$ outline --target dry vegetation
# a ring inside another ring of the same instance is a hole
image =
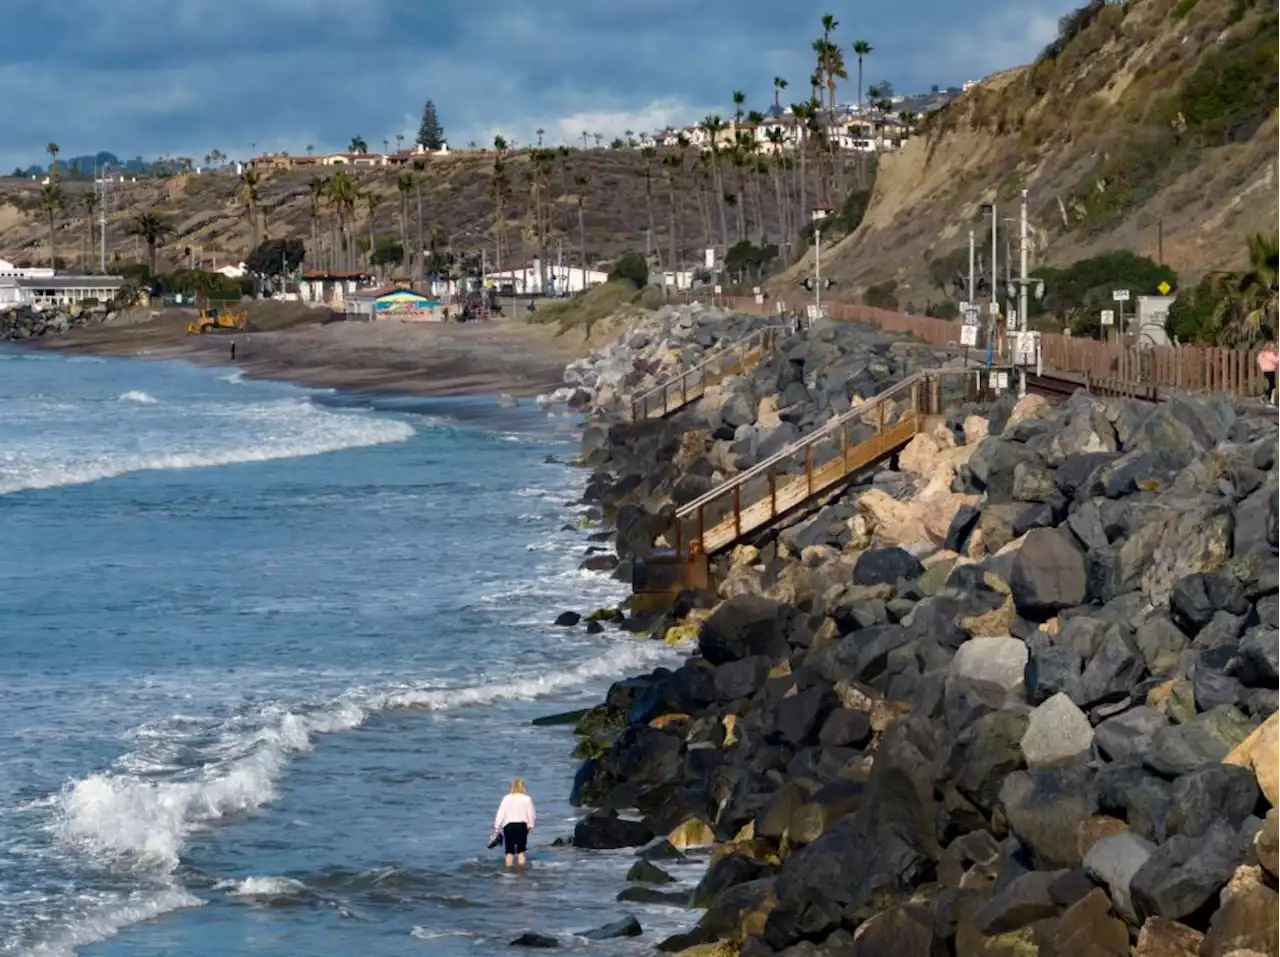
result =
[[[875,282],[896,279],[900,301],[941,299],[940,276],[966,254],[968,229],[976,229],[980,250],[989,245],[990,227],[979,206],[995,198],[1003,216],[1016,216],[1022,187],[1031,189],[1032,263],[1064,264],[1111,249],[1126,248],[1156,258],[1162,223],[1164,261],[1185,276],[1244,265],[1245,234],[1274,232],[1277,215],[1277,20],[1273,9],[1257,0],[1133,0],[1123,5],[1096,0],[1063,21],[1061,35],[1033,65],[994,76],[931,117],[923,133],[881,164],[874,195],[861,229],[824,256],[823,271],[838,278],[849,296]],[[788,279],[812,267],[793,268]]]

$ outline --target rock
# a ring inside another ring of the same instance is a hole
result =
[[[1280,902],[1275,891],[1261,882],[1255,873],[1244,880],[1238,872],[1231,886],[1222,892],[1222,906],[1214,914],[1200,949],[1200,957],[1229,957],[1233,954],[1254,952],[1274,957],[1278,954],[1277,940],[1280,935]]]
[[[899,454],[898,463],[902,471],[924,476],[931,475],[938,463],[940,451],[939,443],[931,436],[925,433],[917,433]]]
[[[1028,655],[1026,645],[1017,639],[1006,637],[979,637],[962,644],[950,664],[945,686],[949,712],[963,700],[977,700],[992,708],[999,708],[1008,703],[1022,702],[1024,695],[1024,682]]]
[[[1160,916],[1179,921],[1200,911],[1229,880],[1244,857],[1243,841],[1240,836],[1225,824],[1215,824],[1198,839],[1177,834],[1158,847],[1130,881],[1130,889],[1135,910],[1141,917]]]
[[[1060,763],[1088,753],[1092,745],[1094,733],[1085,714],[1064,693],[1057,693],[1032,711],[1027,731],[1020,742],[1028,767],[1038,767]]]
[[[526,932],[510,942],[510,946],[516,946],[545,949],[559,947],[559,942],[556,938],[532,932]]]
[[[1096,843],[1103,838],[1121,834],[1129,833],[1130,829],[1126,822],[1104,814],[1100,814],[1089,818],[1081,822],[1077,828],[1077,849],[1082,859],[1086,859],[1089,852]]]
[[[710,865],[693,893],[692,906],[707,909],[718,896],[731,887],[749,882],[762,876],[765,869],[759,862],[742,853],[730,853],[719,858]]]
[[[1194,698],[1190,681],[1183,678],[1172,679],[1157,686],[1148,693],[1147,704],[1177,723],[1183,724],[1192,722],[1196,716]]]
[[[860,585],[895,584],[901,579],[913,580],[920,577],[925,570],[917,558],[899,547],[891,546],[870,549],[859,555],[853,570],[854,583]]]
[[[1018,425],[1023,422],[1046,414],[1051,408],[1047,400],[1038,395],[1029,394],[1018,399],[1011,412],[1003,430],[1003,434],[1008,435]]]
[[[1225,611],[1235,615],[1245,614],[1250,607],[1239,584],[1232,576],[1220,571],[1207,572],[1197,572],[1176,581],[1169,598],[1169,606],[1173,621],[1189,635],[1193,636],[1211,621],[1217,611]]]
[[[642,859],[633,864],[626,874],[626,880],[639,883],[660,884],[672,883],[676,880],[660,868],[646,860]]]
[[[1153,736],[1144,758],[1146,765],[1159,774],[1172,779],[1208,763],[1219,762],[1227,757],[1227,747],[1209,735],[1199,726],[1193,725],[1174,725],[1159,729]]]
[[[781,740],[797,747],[810,743],[825,719],[838,702],[835,694],[824,687],[812,687],[782,700],[777,708],[774,719],[776,731]]]
[[[1171,795],[1172,802],[1167,821],[1168,833],[1195,837],[1203,833],[1216,821],[1225,822],[1233,828],[1239,828],[1254,811],[1260,795],[1255,777],[1249,769],[1229,764],[1207,764],[1181,775],[1174,783]]]
[[[1278,713],[1274,713],[1224,759],[1226,763],[1251,768],[1255,773],[1259,787],[1272,807],[1276,807],[1280,802],[1280,729]]]
[[[965,417],[963,424],[963,434],[966,445],[975,445],[988,436],[988,423],[985,418],[975,415]]]
[[[655,835],[646,823],[622,819],[611,813],[594,813],[579,821],[574,829],[573,846],[580,848],[597,849],[614,849],[647,844]]]
[[[1080,823],[1098,812],[1096,797],[1090,786],[1087,767],[1077,764],[1054,767],[1016,771],[1005,779],[999,793],[999,803],[1011,830],[1029,850],[1038,867],[1047,868],[1078,867],[1081,862],[1076,834]]]
[[[1065,693],[1070,699],[1078,696],[1079,680],[1083,670],[1082,658],[1074,649],[1060,645],[1052,645],[1030,651],[1026,672],[1027,700],[1038,705],[1058,693]]]
[[[691,818],[681,823],[668,834],[667,839],[671,846],[680,851],[692,847],[703,847],[715,843],[714,831],[706,822]]]
[[[1220,568],[1230,555],[1233,521],[1229,506],[1224,503],[1212,503],[1178,512],[1162,522],[1152,523],[1151,530],[1159,535],[1141,577],[1141,590],[1155,606],[1159,606],[1169,599],[1175,584],[1189,574]]]
[[[1134,957],[1199,957],[1203,934],[1181,923],[1158,916],[1154,916],[1147,919],[1142,926],[1134,953]]]
[[[633,885],[618,893],[615,899],[620,902],[644,904],[655,904],[667,906],[684,907],[688,906],[688,894],[680,892],[666,892],[644,885]]]
[[[715,669],[714,687],[717,700],[727,702],[742,698],[750,698],[764,685],[773,661],[765,655],[754,655],[733,661],[726,662]]]
[[[1106,628],[1101,644],[1084,669],[1075,689],[1076,701],[1084,708],[1119,700],[1126,697],[1131,687],[1143,677],[1143,666],[1136,650],[1131,644],[1127,631],[1120,625],[1111,625]]]
[[[845,747],[862,748],[870,741],[871,735],[870,718],[866,712],[840,707],[831,712],[823,723],[819,736],[819,743],[828,747]]]
[[[1069,883],[1063,879],[1072,873],[1068,870],[1052,871],[1027,871],[1014,878],[975,911],[973,921],[978,931],[987,936],[992,936],[1007,933],[1041,920],[1056,916],[1083,894],[1077,893],[1070,899],[1064,899],[1060,889],[1068,887]]]
[[[637,851],[636,856],[642,860],[651,862],[660,860],[681,862],[689,859],[665,837],[656,840]]]
[[[1134,642],[1148,670],[1156,674],[1168,673],[1177,665],[1179,653],[1187,646],[1188,642],[1184,632],[1163,612],[1152,615],[1138,626],[1134,636]]]
[[[596,929],[582,932],[577,935],[593,941],[600,941],[619,938],[641,936],[643,932],[641,925],[635,916],[628,915],[620,920]]]
[[[567,611],[560,614],[555,620],[554,625],[561,627],[573,627],[580,623],[583,617],[579,614],[571,611]]]
[[[706,660],[717,665],[754,655],[765,655],[775,660],[785,657],[788,651],[786,635],[790,609],[784,610],[777,602],[755,595],[741,595],[729,599],[720,604],[702,626],[699,636],[699,652]]]
[[[1085,600],[1086,582],[1084,558],[1069,536],[1057,528],[1037,528],[1028,532],[1014,558],[1009,583],[1016,608],[1020,615],[1034,621],[1044,621],[1061,609],[1081,604]]]
[[[1049,935],[1047,942],[1040,950],[1042,957],[1129,957],[1129,935],[1125,923],[1110,915],[1110,902],[1104,892],[1095,889],[1068,908]]]
[[[1165,716],[1155,709],[1145,706],[1138,706],[1103,721],[1095,729],[1095,737],[1100,752],[1111,761],[1124,761],[1141,758],[1148,749],[1155,735],[1169,723]]]
[[[816,954],[825,957],[904,957],[908,955],[927,957],[936,952],[933,917],[928,907],[918,903],[908,903],[894,906],[871,917],[860,926],[850,949],[837,951],[831,948],[833,934]]]
[[[1134,876],[1145,864],[1155,848],[1154,844],[1131,832],[1127,832],[1100,838],[1085,856],[1083,866],[1090,877],[1107,888],[1117,914],[1125,920],[1136,925],[1139,919],[1133,906],[1129,887]]]

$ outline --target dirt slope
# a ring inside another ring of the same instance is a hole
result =
[[[981,259],[989,262],[990,222],[980,204],[997,200],[1000,217],[1017,217],[1021,187],[1029,188],[1033,263],[1064,264],[1108,249],[1127,248],[1157,258],[1162,220],[1164,261],[1186,276],[1242,264],[1245,234],[1277,229],[1277,21],[1274,9],[1256,0],[1131,0],[1126,4],[1097,2],[1064,19],[1061,37],[1034,64],[992,76],[932,117],[923,133],[882,163],[870,206],[860,230],[823,253],[823,274],[838,278],[845,296],[859,295],[870,283],[896,279],[900,302],[939,300],[960,268],[967,270],[968,230],[975,229]],[[813,268],[806,262],[788,271],[784,283]],[[1007,225],[1017,257],[1016,222]],[[1005,245],[1002,232],[998,259],[1002,275]]]

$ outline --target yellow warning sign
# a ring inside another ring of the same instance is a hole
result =
[[[1167,281],[1161,281],[1157,288],[1161,295],[1168,295],[1172,288]]]

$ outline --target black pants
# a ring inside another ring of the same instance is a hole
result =
[[[509,855],[526,853],[529,829],[527,825],[521,821],[505,824],[502,830],[505,853]]]
[[[1267,385],[1266,401],[1271,402],[1275,394],[1277,373],[1275,371],[1263,372]]]

